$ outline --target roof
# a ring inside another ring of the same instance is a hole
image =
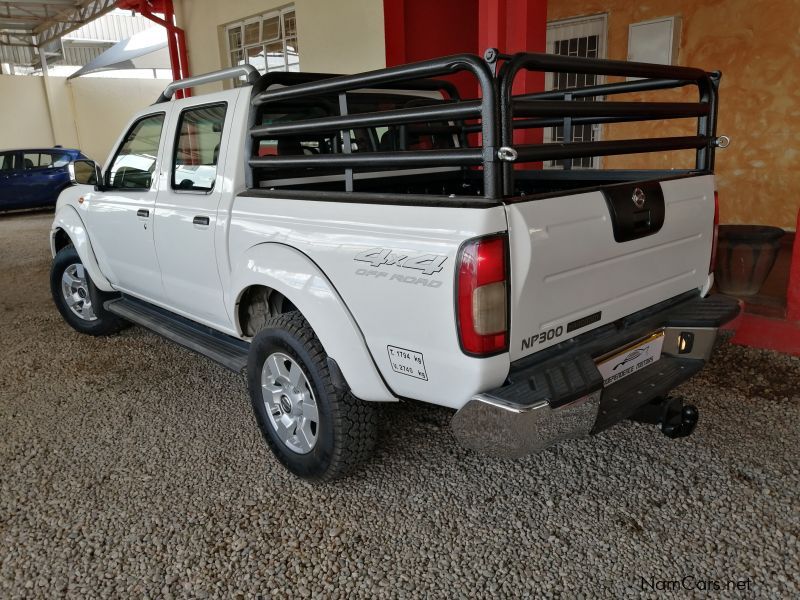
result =
[[[80,27],[115,8],[118,0],[0,0],[0,48],[31,48],[44,45]]]

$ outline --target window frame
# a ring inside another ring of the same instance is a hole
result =
[[[130,134],[138,124],[147,119],[159,116],[162,118],[161,132],[159,138],[158,150],[160,151],[161,143],[163,139],[166,122],[166,111],[158,111],[156,112],[143,115],[135,120],[126,131],[113,156],[109,164],[108,168],[103,174],[103,186],[104,190],[124,190],[127,192],[132,192],[151,191],[153,184],[152,178],[149,187],[133,188],[119,187],[111,185],[111,171],[117,158]],[[160,160],[159,153],[157,150],[156,160],[157,166]],[[158,171],[157,167],[154,172]]]
[[[241,60],[248,65],[246,53],[247,49],[260,46],[265,49],[267,45],[279,42],[283,45],[283,68],[269,68],[266,50],[264,50],[265,69],[263,73],[259,70],[261,74],[272,72],[290,72],[290,66],[287,50],[287,42],[294,41],[297,49],[299,48],[296,9],[292,4],[281,8],[267,11],[223,26],[225,42],[226,57],[225,63],[232,67],[238,66],[238,63],[234,62],[232,55],[235,50],[242,53]],[[270,40],[263,40],[263,22],[276,16],[279,20],[279,34],[277,38]],[[251,44],[245,44],[245,27],[257,22],[259,29],[259,43]],[[294,35],[290,37],[286,36],[285,18],[288,13],[294,13],[295,26]],[[240,48],[232,48],[230,32],[238,29],[241,42]],[[299,51],[296,64],[299,72]]]
[[[9,150],[0,152],[0,156],[11,155],[11,169],[7,170],[0,170],[0,174],[5,174],[21,170],[21,155],[20,151],[16,150]],[[2,162],[0,160],[0,166],[2,166]]]
[[[220,143],[222,142],[225,126],[228,116],[228,101],[216,101],[184,107],[178,115],[175,127],[170,168],[170,188],[173,193],[208,195],[214,192],[216,184],[216,179],[219,175],[219,157],[215,165],[216,169],[214,178],[214,182],[210,188],[198,188],[186,189],[176,186],[175,180],[176,162],[183,118],[186,113],[191,111],[218,106],[224,106],[224,112],[222,122],[222,129],[220,132]]]
[[[26,171],[39,171],[63,169],[73,160],[72,156],[69,151],[51,150],[38,150],[34,151],[21,151],[21,163],[23,166],[21,170]],[[25,156],[31,156],[33,155],[38,155],[38,164],[28,169],[24,169],[24,164]],[[46,165],[42,165],[41,156],[48,156],[50,159],[50,163]],[[61,165],[56,166],[57,159],[61,158],[66,158],[67,162]]]
[[[546,53],[555,55],[555,44],[559,41],[571,39],[570,35],[577,36],[577,32],[583,27],[589,28],[597,26],[598,32],[597,58],[602,59],[607,58],[608,36],[608,13],[598,13],[576,17],[549,21],[546,25]],[[583,169],[602,169],[602,157],[589,157],[591,161],[591,166],[580,166],[573,163],[570,168],[578,170]],[[543,131],[543,143],[555,143],[557,127],[546,127]],[[604,129],[602,125],[591,125],[593,136],[592,141],[601,141],[604,136]],[[545,91],[551,91],[555,89],[554,73],[550,72],[545,72]],[[563,166],[556,161],[545,161],[543,165],[545,169],[563,170]],[[606,84],[606,76],[597,74],[596,85]],[[598,102],[603,98],[597,98]]]

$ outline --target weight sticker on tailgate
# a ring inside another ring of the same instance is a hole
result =
[[[629,346],[598,362],[597,366],[604,380],[603,385],[606,387],[657,361],[660,357],[664,339],[663,330],[653,334],[646,339]]]

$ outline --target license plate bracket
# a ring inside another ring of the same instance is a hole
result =
[[[605,355],[595,362],[603,378],[603,386],[606,387],[660,360],[664,339],[664,330],[659,330],[646,337]]]

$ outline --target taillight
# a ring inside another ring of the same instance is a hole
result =
[[[462,349],[469,354],[484,356],[508,350],[508,302],[507,237],[503,235],[494,235],[469,241],[462,246],[459,258],[457,274],[457,311],[458,331]]]
[[[712,245],[709,269],[709,273],[713,273],[715,269],[716,265],[717,248],[719,225],[719,205],[718,192],[714,191],[714,218],[712,238]]]

